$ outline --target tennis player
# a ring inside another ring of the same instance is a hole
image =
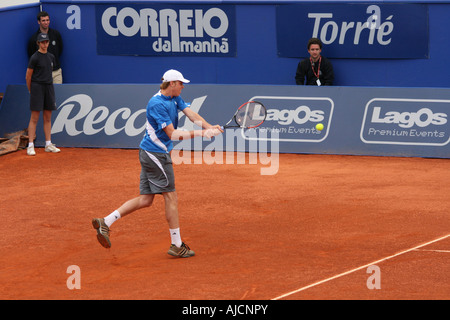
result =
[[[92,220],[93,227],[97,230],[97,239],[104,248],[111,248],[109,231],[112,224],[119,219],[139,209],[151,206],[156,194],[162,194],[165,201],[165,214],[169,227],[171,242],[168,254],[177,257],[192,257],[195,253],[181,240],[177,196],[175,188],[174,172],[170,152],[173,148],[173,140],[179,140],[197,137],[211,137],[223,133],[220,125],[213,126],[190,108],[180,96],[185,84],[190,82],[179,71],[171,69],[164,73],[159,91],[150,100],[146,109],[146,131],[140,144],[139,159],[141,164],[140,185],[140,195],[127,201],[115,211],[103,218],[96,218]],[[203,129],[186,131],[177,129],[179,111],[183,112],[190,120]]]

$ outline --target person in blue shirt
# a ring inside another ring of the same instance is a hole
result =
[[[151,206],[156,194],[162,194],[165,201],[165,212],[171,238],[171,245],[167,254],[178,257],[192,257],[195,253],[181,240],[180,231],[178,206],[173,167],[170,152],[173,148],[173,140],[190,139],[196,137],[205,137],[210,138],[224,132],[219,125],[212,125],[189,107],[180,96],[185,84],[190,82],[179,71],[171,69],[164,73],[160,87],[160,91],[153,96],[148,103],[146,110],[147,123],[144,136],[140,144],[139,159],[141,164],[140,185],[140,195],[127,201],[115,211],[103,218],[96,218],[92,220],[93,227],[97,230],[97,238],[101,245],[107,248],[111,247],[109,236],[109,227],[117,220],[139,209]],[[178,111],[183,112],[188,118],[203,129],[187,131],[177,129],[178,125]]]

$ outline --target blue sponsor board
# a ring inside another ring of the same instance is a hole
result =
[[[254,129],[254,131],[271,133],[276,132],[278,141],[291,142],[319,142],[324,141],[327,137],[331,126],[331,122],[334,106],[334,101],[328,97],[310,97],[286,96],[264,96],[253,96],[250,100],[255,100],[265,104],[267,111],[267,116],[265,122],[259,127]],[[321,122],[324,126],[324,130],[319,131],[314,127]],[[248,139],[252,139],[251,131],[244,136]]]
[[[175,150],[233,151],[252,152],[270,151],[274,152],[293,153],[372,155],[450,158],[450,89],[424,88],[386,88],[234,85],[202,85],[188,84],[182,92],[183,99],[189,104],[191,109],[203,116],[209,123],[223,125],[231,118],[238,107],[247,100],[259,100],[266,106],[268,113],[266,121],[258,128],[249,130],[227,129],[224,134],[211,139],[199,138],[174,142]],[[81,85],[55,85],[57,109],[52,116],[52,139],[59,147],[83,147],[138,148],[146,128],[145,109],[148,101],[159,89],[159,84],[141,85]],[[0,110],[0,136],[26,128],[29,120],[29,94],[25,85],[9,85]],[[180,111],[178,121],[179,129],[192,130],[197,127]],[[40,120],[37,131],[37,146],[44,142],[42,124]],[[324,124],[324,130],[319,131],[314,128],[319,123]]]
[[[103,55],[136,55],[159,56],[200,56],[223,57],[236,55],[236,28],[235,7],[231,5],[221,5],[220,7],[211,5],[173,5],[168,3],[158,4],[151,3],[145,4],[128,3],[123,5],[118,3],[105,5],[97,4],[95,9],[96,13],[97,53]]]
[[[313,37],[321,40],[324,45],[324,55],[331,58],[356,58],[423,59],[428,58],[429,29],[428,24],[428,6],[424,4],[387,4],[383,3],[351,4],[307,4],[281,5],[277,7],[276,18],[278,55],[282,57],[304,57],[308,55],[306,47],[309,39]]]
[[[424,99],[405,99],[383,98],[374,98],[367,103],[361,129],[361,140],[366,143],[381,144],[413,145],[436,146],[444,146],[450,142],[450,124],[448,120],[448,114],[450,110],[450,100]]]

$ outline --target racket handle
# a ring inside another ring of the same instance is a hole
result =
[[[223,130],[225,129],[224,126],[219,127]]]

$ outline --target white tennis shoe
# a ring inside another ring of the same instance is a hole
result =
[[[35,156],[36,154],[34,147],[35,146],[31,146],[27,147],[27,155],[31,156]]]
[[[45,152],[49,152],[56,153],[60,152],[60,149],[55,146],[54,144],[49,144],[51,145],[47,145],[45,148]]]

